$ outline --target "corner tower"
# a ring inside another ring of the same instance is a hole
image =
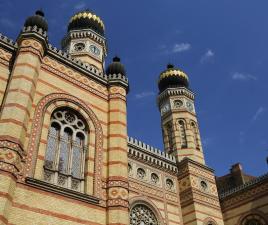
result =
[[[79,59],[85,63],[87,63],[92,66],[96,67],[98,69],[103,71],[105,66],[104,64],[104,60],[107,55],[107,51],[106,40],[104,35],[105,29],[103,21],[96,15],[92,12],[88,10],[84,10],[75,14],[70,20],[68,26],[67,35],[63,38],[62,43],[62,47],[64,51],[65,51],[75,58]]]
[[[185,157],[200,163],[205,164],[198,126],[194,103],[194,93],[189,88],[189,80],[187,74],[180,70],[169,64],[166,70],[161,73],[158,82],[159,91],[158,100],[158,104],[161,115],[161,124],[162,128],[164,145],[165,151],[177,158],[177,161],[181,161]]]

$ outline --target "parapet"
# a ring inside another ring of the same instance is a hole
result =
[[[177,170],[176,158],[173,156],[169,155],[169,154],[151,146],[131,137],[128,137],[128,154],[129,158],[134,158],[132,159],[140,160],[145,163],[153,166],[159,168],[169,171],[173,173],[177,173],[178,169]]]

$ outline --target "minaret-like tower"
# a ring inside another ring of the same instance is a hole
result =
[[[223,220],[216,185],[214,171],[205,165],[203,152],[199,134],[198,123],[195,111],[194,102],[194,94],[189,88],[189,80],[187,75],[182,71],[176,68],[172,65],[168,65],[166,70],[160,74],[158,86],[160,92],[158,98],[158,103],[161,114],[161,119],[165,151],[175,156],[177,160],[178,170],[178,180],[180,196],[180,204],[183,220],[183,224],[193,225],[214,224],[223,225]]]
[[[68,27],[68,32],[62,41],[62,46],[63,50],[70,54],[75,58],[79,59],[85,63],[89,65],[93,66],[100,70],[104,70],[105,65],[104,64],[104,60],[107,54],[107,50],[106,41],[104,35],[104,30],[105,30],[103,21],[99,17],[89,10],[85,10],[77,13],[71,18]]]
[[[178,162],[186,157],[202,164],[205,164],[198,126],[194,103],[194,93],[189,88],[189,83],[188,76],[182,71],[169,64],[166,70],[160,74],[158,85],[159,89],[158,104],[161,115],[161,121],[165,151],[175,156]]]

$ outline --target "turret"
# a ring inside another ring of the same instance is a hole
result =
[[[204,164],[204,159],[200,137],[197,118],[196,116],[194,104],[194,93],[189,88],[189,79],[186,73],[170,64],[168,64],[166,69],[160,74],[158,84],[159,89],[158,104],[161,115],[161,121],[165,151],[173,155],[177,158],[177,161],[181,161],[185,157]]]

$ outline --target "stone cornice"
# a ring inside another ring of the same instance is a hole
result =
[[[107,56],[107,43],[105,37],[102,36],[91,30],[73,30],[69,32],[68,32],[66,36],[63,39],[61,45],[62,43],[62,47],[65,47],[69,43],[72,38],[90,38],[98,43],[104,47],[104,55]]]
[[[47,56],[48,55],[53,58],[58,60],[59,61],[72,68],[84,74],[89,77],[94,79],[103,84],[106,85],[108,84],[108,76],[101,71],[97,69],[94,67],[82,62],[82,61],[71,57],[71,55],[63,51],[58,49],[50,44],[48,46]]]
[[[227,198],[231,198],[233,196],[243,192],[249,190],[266,182],[268,182],[268,173],[265,174],[261,176],[251,180],[242,185],[239,186],[231,189],[219,195],[220,199],[221,200],[225,200]]]
[[[166,90],[159,94],[157,101],[158,105],[162,104],[161,103],[166,97],[173,96],[183,95],[193,100],[194,100],[194,93],[188,89],[184,87],[181,87],[177,88],[167,88]]]
[[[180,173],[181,172],[185,171],[183,169],[183,168],[190,164],[192,164],[205,170],[211,173],[214,173],[214,170],[211,168],[205,165],[195,161],[189,158],[184,158],[183,160],[179,162],[178,166],[179,170],[179,174],[179,175],[183,175],[181,174]]]
[[[127,92],[129,91],[129,87],[128,78],[121,74],[110,74],[109,73],[108,78],[109,85],[116,85],[116,86],[118,85],[124,87],[127,91]]]
[[[0,47],[4,48],[4,49],[9,51],[13,53],[14,52],[17,50],[18,46],[17,42],[15,42],[11,39],[10,39],[2,34],[0,32]]]
[[[69,54],[61,50],[60,50],[48,43],[47,33],[41,29],[36,27],[24,27],[18,38],[17,42],[15,42],[5,36],[0,33],[0,46],[14,53],[18,48],[21,39],[25,37],[33,37],[34,39],[38,39],[42,41],[44,46],[44,56],[48,55],[48,56],[61,62],[68,66],[85,75],[104,85],[114,84],[122,86],[128,90],[128,79],[124,76],[119,74],[117,75],[113,74],[108,77],[103,71],[99,70],[94,67],[82,62],[82,61],[74,58]]]
[[[44,50],[45,51],[46,51],[48,42],[48,39],[47,32],[42,30],[42,29],[37,27],[37,26],[32,27],[28,26],[30,27],[23,27],[23,28],[19,35],[17,39],[18,47],[20,47],[20,45],[23,40],[23,39],[32,38],[37,40],[42,43]]]
[[[176,161],[175,157],[172,156],[155,148],[137,140],[133,138],[129,137],[128,138],[128,157],[139,161],[147,163],[147,164],[164,170],[172,173],[177,174],[177,168]]]
[[[33,187],[46,191],[56,194],[57,194],[70,198],[84,202],[96,205],[99,205],[100,201],[101,200],[95,197],[79,192],[74,191],[69,189],[63,188],[56,185],[51,184],[43,181],[28,177],[27,179],[26,177],[26,184],[27,184],[32,187]]]

